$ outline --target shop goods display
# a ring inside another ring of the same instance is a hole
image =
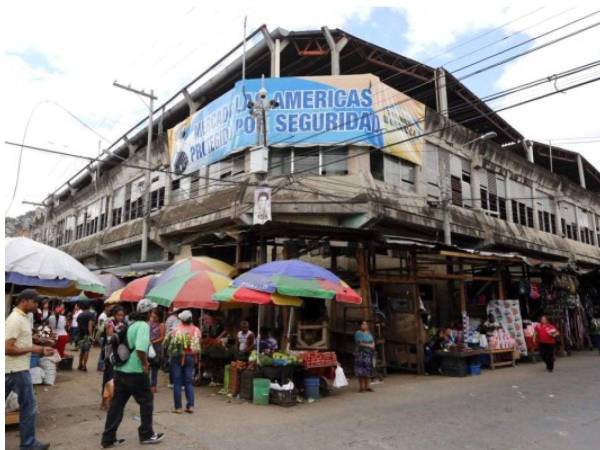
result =
[[[515,347],[516,343],[515,339],[506,331],[500,329],[494,331],[492,337],[491,335],[488,339],[489,348],[493,350],[507,349],[511,349]]]
[[[304,351],[306,352],[301,352],[301,358],[303,366],[307,369],[326,367],[337,367],[338,363],[336,353],[332,352]]]
[[[520,305],[518,300],[492,300],[488,303],[487,310],[488,314],[493,314],[497,322],[501,324],[504,330],[508,332],[511,337],[515,340],[516,347],[521,355],[526,356],[527,354],[527,347],[524,333],[522,316],[520,310]],[[490,341],[490,347],[492,344]]]

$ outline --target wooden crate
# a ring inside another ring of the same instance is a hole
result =
[[[5,413],[5,425],[14,425],[19,424],[19,419],[20,419],[18,410],[14,411]]]

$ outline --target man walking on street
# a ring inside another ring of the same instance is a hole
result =
[[[87,371],[87,363],[92,343],[93,332],[95,327],[96,317],[96,313],[91,304],[90,304],[87,310],[78,315],[77,321],[79,332],[79,339],[80,353],[78,370]]]
[[[149,314],[157,305],[146,299],[142,299],[137,305],[136,313],[130,314],[130,323],[126,332],[126,338],[124,343],[130,351],[130,355],[123,364],[115,365],[114,384],[114,395],[107,413],[106,421],[101,443],[103,448],[112,448],[124,443],[126,439],[117,439],[116,432],[123,418],[124,408],[132,395],[140,408],[141,425],[138,429],[140,444],[155,444],[163,440],[164,433],[154,433],[152,424],[153,408],[153,396],[150,386],[148,373],[149,369],[148,352],[150,345],[150,330],[147,322]]]
[[[27,314],[36,310],[36,302],[40,297],[34,289],[26,289],[19,294],[17,305],[5,321],[5,400],[10,392],[14,391],[18,397],[20,420],[19,426],[21,450],[43,450],[48,449],[49,445],[36,440],[35,435],[36,413],[36,403],[34,395],[31,376],[29,372],[31,353],[38,353],[48,357],[55,351],[51,348],[33,345],[31,324]]]

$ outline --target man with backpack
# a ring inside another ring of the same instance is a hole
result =
[[[112,448],[123,444],[126,439],[117,439],[116,432],[123,418],[124,408],[132,395],[140,408],[141,425],[138,429],[140,444],[155,444],[163,440],[164,433],[154,433],[152,424],[153,406],[153,395],[150,388],[148,372],[149,368],[148,352],[150,345],[150,330],[147,322],[150,311],[158,306],[147,299],[142,299],[137,305],[136,312],[130,315],[130,323],[124,330],[111,337],[112,354],[111,359],[114,363],[114,395],[107,413],[105,427],[102,437],[101,444],[103,448]]]

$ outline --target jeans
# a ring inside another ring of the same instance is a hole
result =
[[[554,367],[555,353],[555,344],[549,344],[539,343],[539,349],[540,355],[542,359],[545,363],[548,371],[553,371]]]
[[[135,400],[139,405],[140,411],[141,424],[138,429],[138,433],[140,441],[150,438],[154,434],[152,425],[153,407],[153,395],[150,389],[148,375],[144,373],[126,373],[115,371],[114,376],[114,396],[112,400],[107,414],[105,426],[101,441],[103,445],[108,445],[112,443],[116,440],[116,432],[123,418],[124,409],[130,397],[133,396]]]
[[[104,389],[105,386],[107,382],[114,378],[114,371],[113,367],[110,363],[106,362],[105,363],[105,368],[103,372],[101,391],[101,396],[103,395]]]
[[[162,344],[153,344],[155,351],[157,356],[150,362],[150,383],[151,387],[156,387],[157,383],[158,373],[160,369],[162,357]]]
[[[175,409],[181,409],[182,403],[181,387],[184,386],[186,398],[186,408],[190,408],[194,407],[194,391],[192,383],[195,363],[195,358],[191,355],[185,355],[183,367],[180,363],[181,361],[180,356],[172,356],[170,362],[170,367],[173,384],[173,392]]]
[[[5,401],[11,391],[13,391],[18,395],[18,399],[20,411],[20,421],[19,425],[20,439],[20,450],[30,449],[34,449],[41,444],[35,439],[36,413],[36,402],[34,394],[31,376],[29,370],[25,370],[5,374]]]
[[[75,347],[79,346],[78,345],[79,333],[79,328],[77,327],[72,327],[70,330],[71,340],[70,338],[71,344]]]

